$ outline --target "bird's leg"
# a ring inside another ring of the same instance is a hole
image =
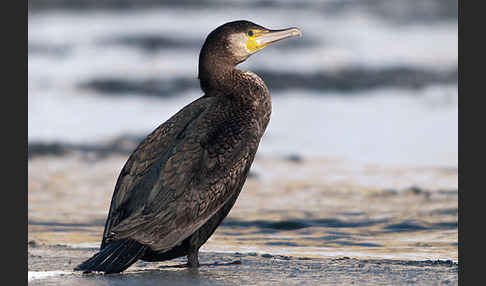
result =
[[[187,264],[189,268],[196,268],[200,266],[198,259],[198,249],[194,249],[189,252],[187,256],[188,261]]]
[[[191,236],[188,241],[187,263],[188,268],[196,268],[200,266],[198,258],[198,251],[202,244],[200,241],[200,229],[193,234]]]

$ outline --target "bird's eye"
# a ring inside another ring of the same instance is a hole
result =
[[[249,36],[253,36],[254,35],[253,31],[250,30],[248,33]]]

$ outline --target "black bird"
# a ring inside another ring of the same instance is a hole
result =
[[[260,141],[269,121],[271,112],[271,99],[269,91],[262,79],[253,73],[234,68],[258,50],[276,41],[302,35],[299,29],[270,30],[248,21],[233,21],[220,26],[209,34],[201,50],[199,60],[199,75],[200,85],[205,94],[185,107],[157,128],[145,138],[130,156],[118,177],[105,226],[99,253],[77,266],[74,270],[114,273],[122,272],[139,259],[146,261],[163,261],[187,255],[189,267],[199,267],[198,254],[199,248],[205,243],[232,208],[246,179]]]

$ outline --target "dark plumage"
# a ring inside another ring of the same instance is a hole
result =
[[[299,29],[272,31],[247,21],[237,21],[222,25],[209,34],[201,50],[199,64],[200,85],[205,95],[186,106],[146,137],[131,155],[122,170],[116,184],[99,252],[75,268],[77,270],[111,273],[121,272],[140,259],[147,261],[162,261],[188,255],[188,267],[199,267],[198,250],[205,243],[232,208],[244,184],[262,136],[270,119],[271,103],[269,91],[264,82],[253,73],[239,70],[234,67],[253,53],[274,41],[300,35]]]

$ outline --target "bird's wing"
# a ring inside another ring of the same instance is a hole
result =
[[[142,204],[147,200],[148,192],[151,188],[150,184],[153,184],[153,178],[160,170],[159,164],[163,164],[168,154],[180,138],[177,138],[191,122],[199,117],[201,113],[211,105],[215,98],[211,97],[202,97],[187,105],[148,135],[137,147],[130,156],[121,171],[117,180],[111,202],[109,213],[106,222],[101,245],[101,249],[104,246],[107,236],[111,229],[124,219],[131,215]]]
[[[118,213],[120,217],[106,228],[104,237],[110,240],[130,238],[151,246],[152,250],[162,250],[172,248],[200,227],[225,204],[241,181],[245,179],[258,145],[259,137],[253,135],[251,123],[239,114],[224,111],[231,108],[230,103],[216,99],[211,104],[190,119],[181,114],[180,118],[174,120],[165,127],[158,127],[162,130],[157,133],[165,144],[150,143],[150,136],[146,140],[146,147],[138,148],[127,163],[130,167],[121,174],[117,186],[118,192],[114,195],[115,207],[112,214]],[[157,149],[154,145],[161,146],[163,150]],[[151,142],[157,142],[156,138]]]

